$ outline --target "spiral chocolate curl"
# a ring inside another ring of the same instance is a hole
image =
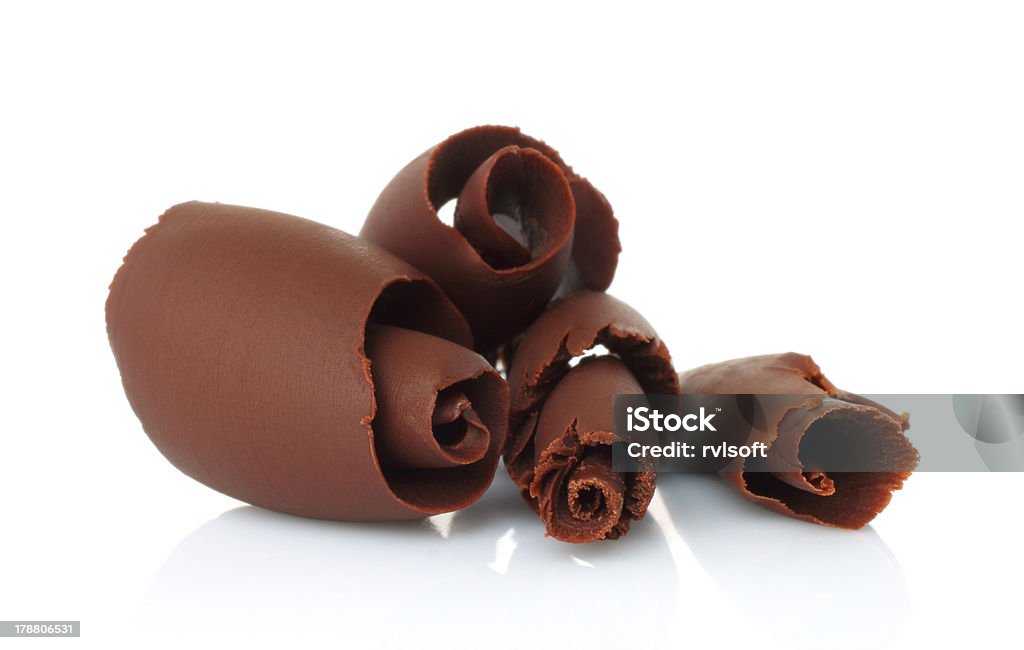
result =
[[[466,507],[483,494],[493,478],[505,437],[507,418],[507,385],[482,357],[471,350],[472,336],[463,318],[433,282],[417,270],[365,241],[305,219],[256,209],[217,204],[189,203],[171,208],[131,249],[112,283],[106,307],[108,334],[128,399],[150,438],[164,455],[185,474],[225,494],[268,509],[317,518],[365,521],[416,518]]]
[[[628,532],[631,521],[642,517],[654,493],[656,478],[653,465],[633,474],[618,472],[612,467],[612,444],[623,441],[612,430],[612,400],[616,394],[634,394],[644,392],[623,361],[611,356],[583,360],[556,384],[540,410],[534,435],[535,461],[529,494],[550,534],[563,541],[587,542],[599,539],[615,539]]]
[[[889,504],[893,491],[900,489],[918,463],[919,455],[904,433],[909,427],[909,415],[896,413],[868,399],[837,389],[808,355],[787,353],[744,358],[708,365],[680,374],[681,391],[688,394],[713,395],[761,394],[758,417],[737,430],[743,439],[731,441],[737,444],[763,443],[767,449],[768,461],[741,458],[720,469],[719,475],[744,497],[768,509],[808,522],[854,530],[865,526]],[[844,458],[861,458],[862,465],[886,471],[827,471],[830,463],[822,458],[838,453]],[[722,430],[721,435],[728,438],[733,432]]]
[[[620,441],[613,428],[612,398],[619,393],[678,393],[678,384],[668,350],[647,321],[628,305],[604,293],[578,292],[555,301],[527,330],[516,348],[509,374],[511,397],[509,439],[504,454],[507,469],[528,502],[546,524],[548,534],[563,541],[580,542],[618,538],[629,530],[630,522],[644,516],[656,485],[653,466],[634,473],[614,471],[611,460],[611,445]],[[582,359],[573,369],[571,361],[599,345],[608,349],[608,355]]]
[[[469,320],[479,351],[492,358],[497,348],[522,331],[544,308],[557,291],[564,293],[577,289],[604,291],[613,279],[620,250],[618,224],[604,195],[572,170],[551,147],[510,127],[484,126],[457,133],[413,160],[389,182],[370,211],[359,236],[384,248],[430,275]],[[439,220],[438,210],[452,199],[457,201],[452,227]]]

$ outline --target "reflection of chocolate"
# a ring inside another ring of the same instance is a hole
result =
[[[720,472],[726,482],[760,505],[798,519],[844,528],[862,528],[887,506],[894,490],[899,489],[918,463],[919,455],[902,431],[909,427],[909,416],[897,414],[862,397],[838,390],[822,373],[810,357],[793,353],[744,358],[705,366],[680,374],[680,386],[685,394],[758,394],[768,396],[758,400],[759,414],[743,431],[741,444],[764,443],[768,446],[768,461],[738,459]],[[894,471],[825,471],[853,454],[863,466],[890,468]]]
[[[131,249],[112,284],[106,308],[108,333],[129,401],[153,442],[177,468],[208,486],[253,504],[292,514],[343,520],[407,519],[459,509],[478,499],[492,480],[506,433],[507,387],[482,357],[468,349],[472,339],[464,320],[433,283],[420,272],[366,242],[314,222],[267,211],[217,204],[189,203],[171,208]]]
[[[478,349],[489,355],[531,323],[561,286],[563,292],[581,288],[604,291],[613,279],[619,251],[618,225],[604,196],[563,162],[554,149],[514,128],[491,126],[466,130],[435,146],[404,167],[385,188],[371,210],[359,235],[428,273],[465,314],[473,330]],[[438,208],[457,198],[453,227],[438,219]]]
[[[614,472],[611,467],[611,444],[619,440],[613,432],[612,396],[620,393],[675,393],[679,389],[668,351],[651,326],[634,309],[610,296],[595,292],[578,292],[556,301],[534,322],[518,343],[509,373],[511,395],[509,443],[505,452],[506,467],[532,507],[538,512],[551,535],[564,541],[581,542],[618,537],[628,531],[630,520],[642,518],[653,493],[655,481],[653,470],[634,473]],[[581,361],[573,370],[569,361],[599,344],[607,348],[610,355]]]

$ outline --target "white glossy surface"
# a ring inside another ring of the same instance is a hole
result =
[[[716,619],[724,636],[737,634],[728,620],[735,616],[763,629],[763,641],[815,643],[857,612],[871,623],[851,630],[850,646],[877,645],[893,638],[910,616],[909,594],[898,561],[873,528],[852,534],[796,523],[747,507],[711,478],[664,477],[649,518],[619,542],[573,546],[544,538],[542,530],[504,476],[480,503],[460,513],[406,524],[358,525],[308,521],[248,507],[235,508],[204,524],[184,538],[156,573],[140,608],[141,624],[191,633],[249,628],[328,627],[398,648],[422,643],[425,631],[448,644],[470,646],[481,637],[488,647],[522,647],[524,634],[571,647],[670,646],[694,634],[713,636]]]
[[[912,526],[885,526],[896,516],[884,515],[877,524],[856,532],[834,530],[785,519],[746,503],[712,477],[663,475],[648,517],[618,542],[575,546],[544,538],[542,526],[523,505],[508,479],[501,475],[482,501],[464,511],[420,522],[368,525],[310,521],[245,506],[228,510],[186,534],[149,579],[134,622],[142,629],[161,629],[173,639],[232,638],[240,631],[264,640],[297,636],[323,641],[345,635],[388,648],[428,644],[446,647],[522,647],[525,638],[545,640],[550,647],[673,647],[685,642],[722,643],[727,647],[811,647],[825,640],[834,648],[886,647],[908,641],[917,646],[947,638],[999,641],[1016,635],[1014,584],[1024,577],[1024,570],[1012,559],[1019,522],[1012,518],[977,521],[977,514],[1002,501],[1015,502],[1021,476],[916,475],[892,509],[918,521]],[[962,546],[967,539],[985,539],[987,548],[976,553]],[[893,551],[876,528],[887,530],[904,557]],[[934,503],[951,497],[947,508]],[[961,511],[973,499],[972,513]]]

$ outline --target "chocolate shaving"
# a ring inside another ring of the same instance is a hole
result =
[[[754,394],[767,396],[759,401],[759,415],[738,433],[744,439],[731,441],[739,444],[766,443],[769,460],[739,459],[719,471],[723,479],[747,498],[767,508],[804,521],[854,530],[866,525],[889,504],[894,490],[900,489],[918,463],[919,455],[903,432],[909,427],[909,415],[896,413],[868,399],[837,389],[809,356],[789,353],[745,358],[708,365],[680,374],[682,393],[708,395]],[[887,471],[823,471],[823,457],[867,457],[872,467],[883,468]],[[724,436],[736,435],[740,428],[722,432]]]
[[[510,127],[484,126],[457,133],[413,160],[389,182],[370,211],[359,236],[380,246],[430,275],[465,315],[473,331],[479,351],[494,359],[498,347],[520,333],[543,309],[556,292],[566,293],[575,289],[605,290],[613,280],[619,251],[618,224],[605,197],[586,180],[575,173],[551,147]],[[452,227],[438,219],[438,210],[452,199],[458,200]]]
[[[171,208],[131,249],[112,283],[106,307],[108,334],[128,399],[154,444],[179,470],[218,491],[268,509],[317,518],[366,521],[416,518],[463,508],[479,498],[491,482],[506,435],[507,385],[488,363],[471,349],[472,337],[464,319],[431,280],[417,270],[367,242],[314,222],[273,212],[219,204],[189,203]]]
[[[507,469],[528,502],[546,524],[548,534],[563,541],[580,542],[617,538],[626,533],[632,520],[643,518],[655,488],[655,474],[651,465],[636,473],[614,472],[611,463],[611,445],[623,440],[614,434],[612,400],[615,394],[678,392],[678,385],[668,351],[651,326],[635,310],[605,293],[578,292],[554,302],[519,339],[509,374],[511,396],[509,441],[504,456]],[[584,359],[573,369],[570,360],[601,344],[609,351],[609,355]]]

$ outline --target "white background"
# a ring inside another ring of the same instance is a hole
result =
[[[355,233],[377,193],[403,164],[449,134],[480,123],[514,124],[550,143],[610,198],[620,222],[624,251],[612,293],[635,305],[659,329],[681,368],[738,356],[789,350],[812,353],[836,384],[860,392],[1021,392],[1020,220],[1024,213],[1024,8],[1014,2],[710,2],[638,7],[523,3],[391,6],[175,2],[158,9],[133,3],[5,3],[0,10],[0,335],[0,619],[81,619],[81,640],[0,641],[2,647],[139,647],[140,634],[182,640],[199,647],[233,635],[257,646],[295,637],[337,648],[352,634],[366,645],[616,647],[629,639],[656,647],[841,647],[850,644],[926,647],[1020,641],[1021,475],[916,475],[870,528],[853,534],[786,520],[741,502],[708,477],[667,477],[647,518],[620,542],[577,547],[551,541],[500,474],[486,500],[459,514],[406,525],[367,526],[310,522],[247,508],[180,475],[149,443],[125,400],[105,337],[103,307],[107,285],[129,245],[169,206],[191,198],[245,204],[311,217]]]

